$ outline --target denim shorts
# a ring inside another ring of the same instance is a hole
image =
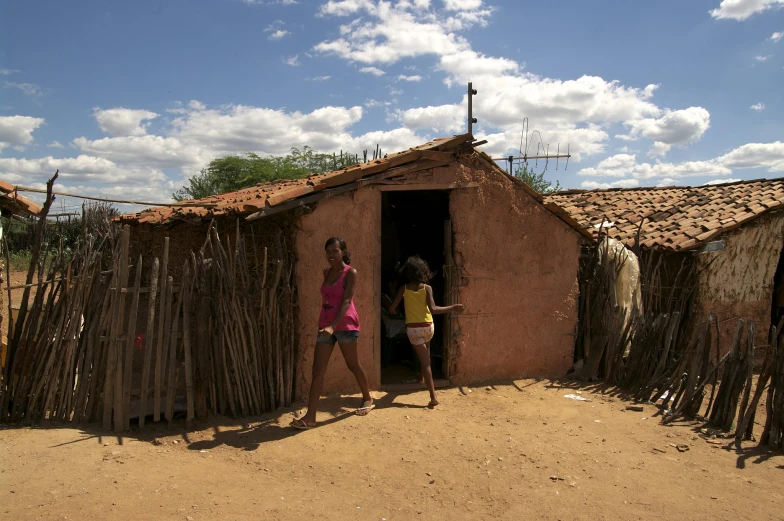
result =
[[[352,343],[356,343],[358,340],[360,331],[356,330],[349,330],[347,331],[334,331],[333,335],[326,338],[317,334],[317,343],[328,344],[334,346],[336,342],[341,345]]]

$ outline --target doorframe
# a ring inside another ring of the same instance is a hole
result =
[[[374,344],[374,351],[377,355],[375,363],[378,373],[379,388],[386,391],[401,391],[424,388],[418,384],[403,384],[381,385],[381,349],[383,330],[380,316],[381,312],[381,268],[383,249],[382,225],[383,211],[382,192],[405,191],[454,191],[459,189],[476,188],[480,186],[478,182],[454,183],[418,183],[400,184],[390,180],[386,180],[372,185],[379,193],[378,212],[377,210],[378,235],[376,249],[377,261],[374,265],[375,271],[375,299],[377,310],[376,338]],[[453,218],[451,214],[451,192],[448,217],[444,222],[444,277],[444,294],[442,298],[445,306],[459,302],[459,274],[454,263]],[[453,338],[457,319],[450,314],[444,321],[442,370],[445,378],[434,381],[437,388],[450,386],[456,360]]]

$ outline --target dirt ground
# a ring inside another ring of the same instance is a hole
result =
[[[426,393],[394,394],[376,393],[378,408],[363,418],[351,413],[360,403],[360,396],[324,398],[317,428],[302,433],[286,427],[297,409],[287,409],[244,423],[219,418],[186,434],[180,420],[171,428],[154,424],[120,437],[103,435],[97,427],[22,427],[0,430],[0,510],[4,519],[231,520],[261,519],[422,520],[532,519],[563,520],[644,519],[784,519],[784,455],[757,450],[756,443],[746,442],[739,451],[730,440],[705,437],[696,423],[660,426],[654,406],[646,405],[643,412],[625,411],[626,401],[598,388],[580,387],[573,383],[528,380],[488,387],[446,389],[438,392],[441,405],[433,411],[423,407],[428,401]],[[582,402],[564,397],[569,393],[591,400]]]

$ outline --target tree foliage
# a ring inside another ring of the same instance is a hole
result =
[[[553,186],[551,181],[546,180],[544,176],[544,171],[538,174],[526,163],[521,163],[515,171],[515,177],[524,182],[539,193],[548,193],[558,191],[561,189],[559,181],[555,180],[555,185]]]
[[[254,153],[243,155],[231,155],[217,158],[211,161],[208,166],[197,175],[188,180],[189,184],[173,194],[174,199],[178,201],[202,198],[222,193],[230,192],[262,183],[285,179],[296,179],[345,167],[359,162],[358,156],[346,154],[339,155],[319,153],[306,146],[301,149],[293,148],[287,156],[260,156]]]

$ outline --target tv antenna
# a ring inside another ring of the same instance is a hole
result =
[[[512,155],[492,159],[497,162],[507,162],[509,175],[514,175],[514,163],[528,165],[529,160],[534,162],[535,167],[538,167],[538,160],[544,160],[544,169],[542,173],[546,171],[549,165],[549,160],[556,159],[556,170],[558,170],[560,159],[566,159],[565,169],[568,169],[568,162],[571,157],[570,150],[570,144],[567,144],[566,154],[560,153],[560,143],[557,144],[556,154],[552,155],[549,152],[549,144],[545,144],[541,134],[538,130],[534,130],[529,134],[529,118],[525,117],[522,125],[520,148],[517,156]],[[473,135],[473,125],[477,122],[477,118],[473,114],[473,96],[476,96],[478,92],[473,86],[472,82],[468,82],[467,89],[468,96],[467,101],[467,132]],[[535,154],[529,156],[529,150],[536,139],[537,150]]]

